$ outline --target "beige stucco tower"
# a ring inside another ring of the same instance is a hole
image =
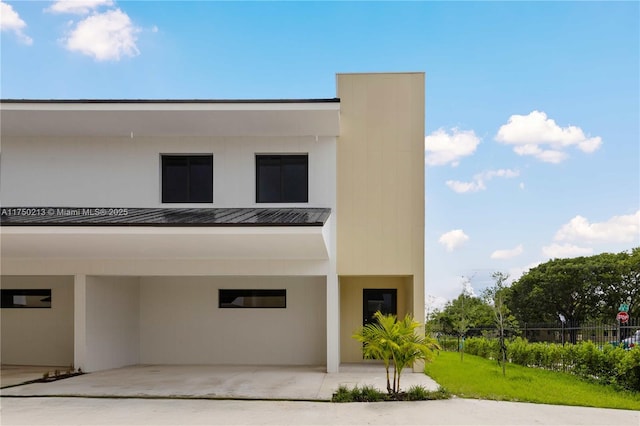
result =
[[[400,316],[410,313],[420,322],[424,322],[424,183],[425,75],[417,73],[337,74],[337,92],[341,105],[340,112],[341,130],[337,143],[337,269],[340,291],[340,362],[362,362],[361,347],[350,335],[365,322],[369,313],[382,306],[391,307]]]

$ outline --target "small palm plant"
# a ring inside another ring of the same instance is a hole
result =
[[[416,333],[416,329],[421,325],[408,315],[398,322],[396,315],[384,315],[379,311],[374,314],[375,322],[368,324],[352,336],[363,344],[363,354],[366,359],[378,359],[383,361],[386,370],[387,390],[389,394],[396,394],[400,392],[400,379],[403,369],[419,360],[430,360],[433,355],[433,350],[439,348],[433,339],[424,337]],[[391,365],[393,368],[393,381],[391,381],[390,372]]]

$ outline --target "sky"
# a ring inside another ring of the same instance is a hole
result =
[[[145,98],[208,99],[335,98],[335,73],[353,72],[423,71],[426,75],[425,157],[425,273],[428,310],[458,296],[467,282],[476,294],[492,283],[491,274],[500,271],[515,279],[537,264],[553,259],[623,251],[640,245],[640,2],[258,2],[77,0],[73,1],[0,1],[0,97],[26,99]]]

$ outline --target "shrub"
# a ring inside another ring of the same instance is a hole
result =
[[[365,385],[360,388],[357,386],[355,386],[351,393],[354,401],[359,402],[374,402],[381,401],[385,399],[385,394],[381,392],[374,387]]]
[[[343,385],[342,385],[338,387],[337,391],[333,393],[332,398],[332,402],[353,402],[353,399],[351,393],[347,387]]]
[[[465,351],[470,354],[480,356],[485,358],[489,358],[496,359],[499,349],[498,345],[496,344],[497,340],[493,339],[489,339],[481,337],[472,337],[465,340]]]
[[[508,358],[512,363],[525,366],[528,366],[532,364],[532,360],[530,358],[530,352],[528,349],[528,345],[527,341],[519,337],[507,344],[507,354]]]
[[[544,360],[545,356],[545,352],[547,348],[547,344],[545,343],[536,342],[531,344],[531,354],[530,358],[532,359],[532,365],[539,368],[544,368],[545,366]]]
[[[451,395],[444,387],[440,387],[435,391],[429,391],[424,387],[419,385],[415,385],[410,387],[406,394],[406,399],[410,401],[438,400],[443,399],[449,399]]]
[[[373,387],[365,385],[361,387],[356,386],[350,390],[345,386],[339,386],[339,387],[332,397],[332,402],[375,402],[385,400],[385,394]]]
[[[342,384],[332,396],[331,401],[339,403],[350,402],[368,402],[391,401],[416,401],[450,399],[451,393],[441,386],[435,391],[430,391],[422,386],[417,385],[413,386],[405,393],[386,394],[371,386],[364,386],[360,387],[356,386],[351,390]]]
[[[435,400],[450,399],[452,395],[450,391],[444,387],[440,386],[436,391],[431,391],[430,394],[430,399]]]
[[[625,351],[623,356],[619,358],[616,367],[616,383],[626,389],[640,392],[640,347],[634,347],[633,349]]]
[[[547,367],[545,368],[555,371],[562,371],[563,367],[563,349],[562,345],[554,344],[550,344],[547,349],[547,354],[545,360]]]
[[[415,385],[409,388],[407,392],[407,399],[411,401],[426,400],[428,399],[429,391],[425,388],[423,386]]]
[[[437,340],[438,344],[442,350],[449,351],[457,351],[459,347],[458,337],[442,336],[441,336],[437,338]]]
[[[595,346],[590,341],[577,346],[577,363],[574,370],[576,374],[585,377],[589,377],[590,375],[599,376],[597,373],[599,362],[599,355]]]

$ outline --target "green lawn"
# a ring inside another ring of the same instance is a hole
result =
[[[640,393],[617,391],[612,387],[591,383],[566,373],[560,373],[508,364],[506,371],[506,377],[502,377],[502,371],[496,362],[479,357],[465,354],[461,363],[459,353],[441,351],[435,358],[433,362],[426,365],[425,372],[437,382],[453,394],[460,397],[497,400],[531,402],[549,404],[583,406],[640,410]]]

